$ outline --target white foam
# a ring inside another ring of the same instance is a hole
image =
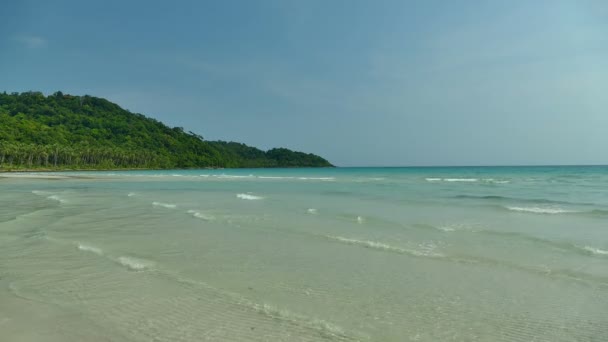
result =
[[[57,195],[50,195],[52,196],[48,196],[47,199],[57,201],[61,203],[65,203],[68,202]]]
[[[230,175],[222,174],[220,175],[216,175],[214,176],[218,178],[229,179],[236,179],[249,178],[253,178],[254,176],[252,174],[243,176],[241,175]]]
[[[46,196],[46,199],[60,202],[61,203],[66,203],[67,201],[58,195],[53,194],[50,192],[34,190],[33,189],[32,193],[38,196]]]
[[[361,216],[357,216],[356,220],[358,224],[363,224],[364,220],[365,219]]]
[[[491,178],[486,178],[488,179],[483,179],[484,182],[499,184],[503,184],[510,183],[510,181],[508,180],[499,180]]]
[[[608,255],[608,250],[604,250],[597,248],[589,246],[584,246],[583,248],[584,250],[596,255]]]
[[[170,209],[174,209],[178,206],[174,204],[173,204],[158,202],[153,202],[152,205],[155,206],[162,207]]]
[[[433,252],[434,245],[420,245],[425,248],[422,250],[417,250],[407,249],[391,246],[387,244],[379,242],[366,240],[360,240],[342,237],[340,236],[327,236],[327,238],[347,244],[361,246],[367,248],[392,252],[403,254],[407,254],[415,256],[438,257],[445,257],[442,254]]]
[[[440,226],[436,229],[438,229],[445,232],[452,232],[456,230],[456,228],[449,226]]]
[[[307,213],[312,214],[316,214],[318,213],[317,209],[313,208],[309,208],[308,210],[307,208]]]
[[[294,177],[277,176],[259,176],[256,178],[263,179],[294,179]]]
[[[299,180],[314,180],[329,181],[333,181],[336,179],[333,177],[298,177]]]
[[[187,213],[192,215],[193,217],[198,218],[203,220],[208,221],[214,220],[214,217],[210,215],[207,215],[198,211],[194,210],[188,210]]]
[[[237,198],[245,200],[260,200],[264,198],[262,197],[249,194],[241,193],[236,195]]]
[[[82,251],[89,252],[99,255],[103,255],[103,251],[99,248],[93,246],[82,244],[78,244],[78,246],[77,248]]]
[[[142,271],[151,268],[154,264],[151,262],[146,260],[130,257],[122,256],[117,259],[117,262],[131,270],[138,271]]]
[[[477,182],[480,180],[477,178],[425,178],[426,181],[431,182],[437,182],[441,181],[448,182]]]
[[[131,192],[127,194],[128,197],[132,197],[136,196],[136,193],[132,192]]]
[[[533,213],[540,214],[553,214],[570,213],[575,212],[575,211],[558,208],[528,207],[524,207],[508,206],[507,209],[512,211],[523,212]]]

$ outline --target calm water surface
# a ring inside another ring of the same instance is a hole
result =
[[[85,172],[37,174],[0,174],[0,341],[492,341],[608,341],[608,167],[512,167],[464,168],[359,168]]]

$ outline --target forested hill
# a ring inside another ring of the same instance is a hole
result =
[[[95,169],[140,168],[268,167],[325,167],[332,166],[328,161],[316,155],[296,152],[281,147],[265,151],[239,143],[218,141],[207,141],[198,135],[179,127],[171,128],[154,119],[130,112],[107,100],[90,96],[73,96],[58,92],[45,97],[41,92],[0,93],[0,169]]]

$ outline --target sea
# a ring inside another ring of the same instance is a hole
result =
[[[535,167],[425,167],[397,168],[250,169],[9,173],[0,174],[0,341],[464,341],[608,341],[608,166]]]

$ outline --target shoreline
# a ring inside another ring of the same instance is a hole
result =
[[[229,168],[219,167],[181,168],[128,168],[106,169],[103,168],[99,169],[46,169],[42,168],[38,169],[0,169],[0,174],[21,173],[31,173],[42,172],[46,173],[61,172],[85,172],[89,171],[93,172],[106,171],[148,171],[189,170],[220,170],[259,169],[331,169],[338,168],[335,166],[312,167],[310,166],[303,166],[299,167],[234,167],[236,168],[228,167]]]

